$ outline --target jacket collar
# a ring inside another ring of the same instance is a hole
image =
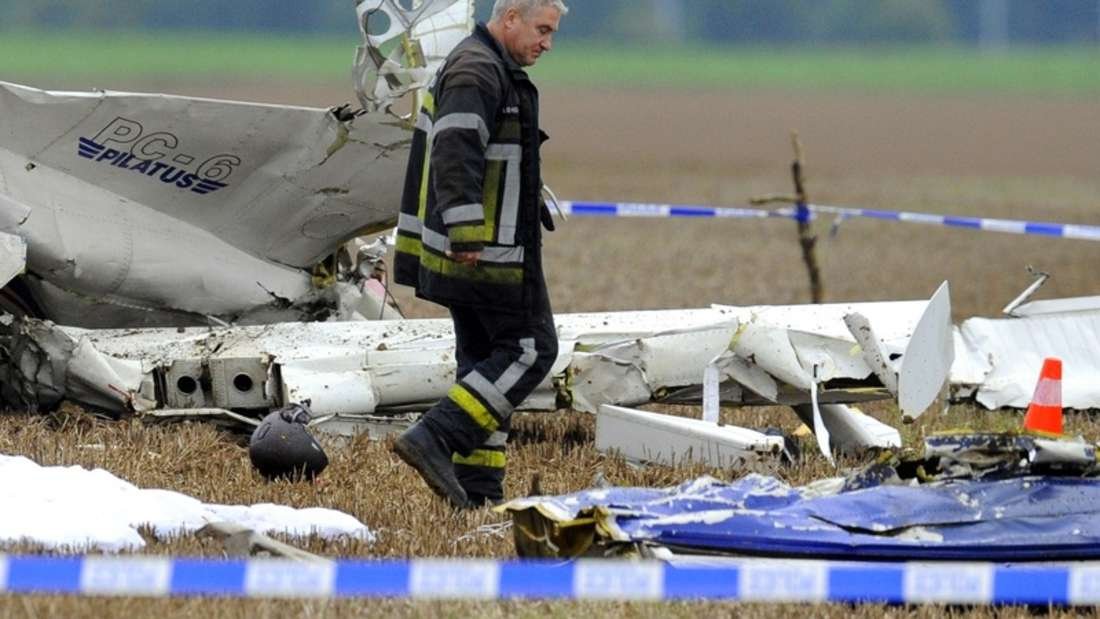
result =
[[[478,22],[473,33],[474,37],[494,51],[501,59],[509,71],[526,75],[525,71],[511,56],[503,46],[491,33],[484,22]]]

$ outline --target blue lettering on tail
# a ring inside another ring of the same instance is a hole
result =
[[[228,186],[227,183],[201,178],[197,175],[153,160],[140,159],[133,154],[107,147],[87,137],[80,137],[77,146],[78,156],[100,163],[110,165],[142,174],[163,184],[202,195],[210,194]]]

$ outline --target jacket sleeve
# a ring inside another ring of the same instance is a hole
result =
[[[494,68],[483,63],[472,66],[457,67],[446,75],[437,100],[431,156],[436,204],[446,228],[452,251],[480,251],[491,239],[485,221],[483,201],[483,186],[486,164],[486,148],[495,128],[496,114],[501,98],[501,84]]]

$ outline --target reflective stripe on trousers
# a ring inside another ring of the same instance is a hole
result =
[[[496,500],[502,497],[504,474],[507,459],[506,447],[512,412],[545,378],[557,356],[557,338],[549,308],[535,317],[523,317],[482,309],[451,307],[455,327],[457,372],[458,380],[447,397],[425,415],[426,421],[443,431],[453,451],[456,476],[471,495]]]

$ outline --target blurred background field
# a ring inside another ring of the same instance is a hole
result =
[[[1089,97],[1100,93],[1100,51],[1091,46],[1029,47],[980,56],[968,48],[931,46],[885,47],[875,53],[849,45],[835,48],[772,49],[666,42],[641,47],[638,43],[570,42],[564,34],[558,49],[531,71],[544,87],[670,87],[707,90],[760,89],[884,92],[914,94],[1023,94],[1056,97]],[[107,33],[83,30],[63,33],[52,31],[8,31],[0,39],[0,75],[6,80],[33,80],[45,87],[72,87],[70,81],[102,83],[113,88],[141,80],[218,81],[249,80],[291,80],[320,84],[347,79],[356,36],[237,33]]]
[[[824,0],[808,3],[791,0],[575,0],[552,53],[532,71],[543,92],[543,123],[553,139],[544,146],[544,177],[562,199],[739,206],[755,195],[790,192],[790,132],[797,129],[805,145],[809,196],[818,203],[948,214],[1100,224],[1100,3],[1092,0]],[[0,79],[48,88],[133,90],[324,107],[354,100],[349,71],[358,39],[351,2],[293,3],[133,0],[116,2],[10,0],[0,4]],[[137,422],[103,423],[69,408],[49,418],[0,418],[0,453],[27,455],[42,463],[101,466],[139,485],[177,489],[207,501],[331,506],[351,512],[379,532],[377,546],[312,544],[309,549],[335,556],[511,556],[508,534],[476,533],[501,519],[488,511],[452,516],[383,445],[360,441],[334,452],[334,464],[317,485],[266,484],[252,472],[240,443],[207,427],[148,428]],[[566,312],[809,302],[809,294],[793,222],[574,219],[546,238],[544,250],[555,310]],[[819,250],[827,302],[925,298],[945,279],[951,282],[956,319],[996,313],[1029,282],[1028,265],[1054,274],[1040,297],[1100,294],[1100,244],[871,221],[845,221],[834,238],[823,220]],[[221,616],[502,614],[570,616],[580,613],[637,615],[809,613],[815,616],[941,616],[943,609],[537,604],[296,604],[61,600],[0,597],[0,614]],[[564,411],[554,416],[524,416],[510,447],[509,496],[524,495],[537,471],[547,492],[568,492],[586,487],[598,472],[617,484],[668,485],[705,472],[729,478],[744,472],[652,467],[639,471],[593,451],[591,417]],[[989,413],[962,404],[903,431],[907,446],[916,447],[927,432],[961,426],[1000,429],[1014,426],[1019,413]],[[794,431],[797,419],[782,407],[722,411],[726,422]],[[811,449],[797,466],[760,468],[796,484],[836,472]],[[154,543],[149,552],[220,555],[212,542],[175,540]],[[1100,440],[1100,425],[1086,412],[1069,416],[1070,431]],[[409,317],[444,315],[398,288],[397,297]],[[881,404],[866,411],[890,423],[900,422],[895,407]],[[698,414],[690,409],[660,409],[677,414]]]

